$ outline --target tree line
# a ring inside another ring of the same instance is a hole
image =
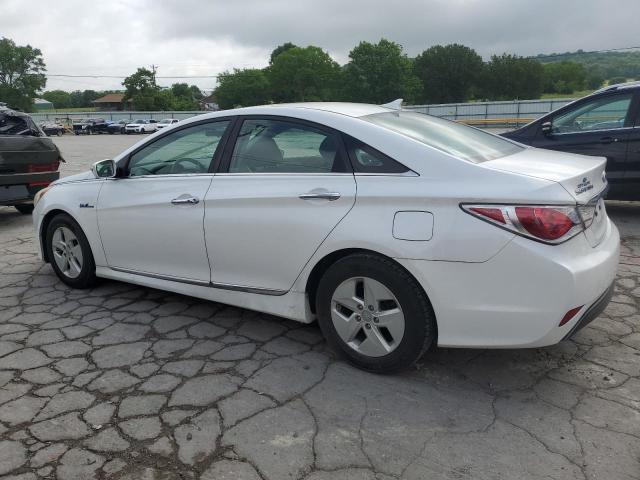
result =
[[[280,45],[271,52],[267,67],[236,69],[220,74],[214,94],[221,109],[270,103],[309,101],[343,101],[381,103],[402,97],[407,104],[448,103],[482,100],[536,99],[544,93],[566,94],[600,87],[606,79],[599,70],[593,71],[579,62],[553,59],[546,63],[541,62],[547,57],[534,58],[505,53],[491,56],[487,62],[473,49],[462,44],[434,45],[411,59],[400,44],[383,38],[376,43],[362,41],[350,51],[347,65],[339,65],[326,51],[316,46],[300,47],[290,42]],[[52,102],[56,108],[89,107],[95,99],[111,91],[101,92],[90,90],[67,92],[62,90],[42,91],[46,84],[46,68],[41,51],[30,46],[17,46],[11,39],[1,38],[0,43],[0,100],[27,111],[32,108],[33,97],[40,96]],[[166,89],[157,85],[155,72],[140,67],[123,81],[126,102],[135,110],[195,110],[203,94],[197,86],[179,82]],[[623,82],[626,78],[612,78],[610,82]]]
[[[261,69],[234,69],[219,76],[214,95],[221,108],[229,108],[276,102],[321,101],[347,101],[373,103],[382,103],[401,97],[409,104],[450,103],[478,100],[538,99],[544,93],[568,94],[586,89],[595,89],[602,85],[605,79],[599,76],[589,75],[584,66],[575,62],[566,61],[544,64],[536,59],[510,54],[493,55],[487,62],[472,48],[458,44],[432,46],[413,58],[404,53],[401,45],[385,38],[376,43],[362,41],[350,51],[348,64],[341,66],[326,52],[316,46],[300,47],[289,42],[279,46],[271,53],[269,65]]]
[[[130,109],[145,111],[157,111],[164,110],[183,111],[198,110],[199,106],[198,102],[205,96],[197,86],[184,83],[175,83],[167,88],[162,88],[156,85],[153,72],[145,68],[139,68],[135,73],[125,79],[123,83],[126,88],[124,102],[130,103]],[[40,97],[53,103],[57,109],[94,107],[93,101],[105,95],[112,93],[122,93],[122,91],[110,90],[101,91],[89,90],[68,92],[61,90],[51,90],[43,93]]]

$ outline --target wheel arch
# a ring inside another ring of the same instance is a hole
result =
[[[306,280],[305,290],[308,300],[309,307],[312,313],[316,315],[316,297],[318,286],[323,275],[330,266],[341,259],[351,255],[360,253],[374,255],[387,259],[395,264],[413,278],[433,308],[433,304],[428,293],[422,284],[416,276],[404,266],[391,257],[371,249],[361,248],[346,248],[331,252],[326,255],[317,261]],[[437,316],[434,309],[435,322],[436,324],[436,336],[437,334]]]
[[[43,261],[46,263],[50,263],[47,252],[47,248],[45,248],[45,237],[48,227],[51,222],[57,215],[62,214],[68,215],[70,217],[77,223],[79,224],[78,220],[69,212],[65,210],[58,208],[54,208],[46,213],[43,218],[40,225],[40,229],[38,234],[42,255]]]

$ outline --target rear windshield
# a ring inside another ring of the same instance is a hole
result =
[[[38,128],[31,122],[29,117],[23,116],[17,116],[0,113],[0,135],[32,135],[34,130]]]
[[[418,141],[461,159],[476,163],[487,161],[513,154],[521,151],[523,147],[502,138],[462,124],[432,116],[413,112],[401,111],[397,112],[380,113],[359,117],[362,119],[396,132]]]

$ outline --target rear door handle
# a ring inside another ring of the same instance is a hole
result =
[[[603,137],[600,139],[600,143],[604,144],[608,144],[618,142],[619,140],[618,138],[614,137]]]
[[[299,195],[299,198],[303,200],[309,200],[320,199],[324,200],[333,201],[337,200],[341,197],[340,193],[334,192],[311,192]]]
[[[173,205],[177,205],[188,204],[194,205],[199,203],[199,199],[188,194],[184,194],[170,201]]]

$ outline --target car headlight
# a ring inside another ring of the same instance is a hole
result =
[[[34,207],[37,205],[40,200],[53,186],[54,185],[50,185],[40,190],[35,194],[34,199]]]

